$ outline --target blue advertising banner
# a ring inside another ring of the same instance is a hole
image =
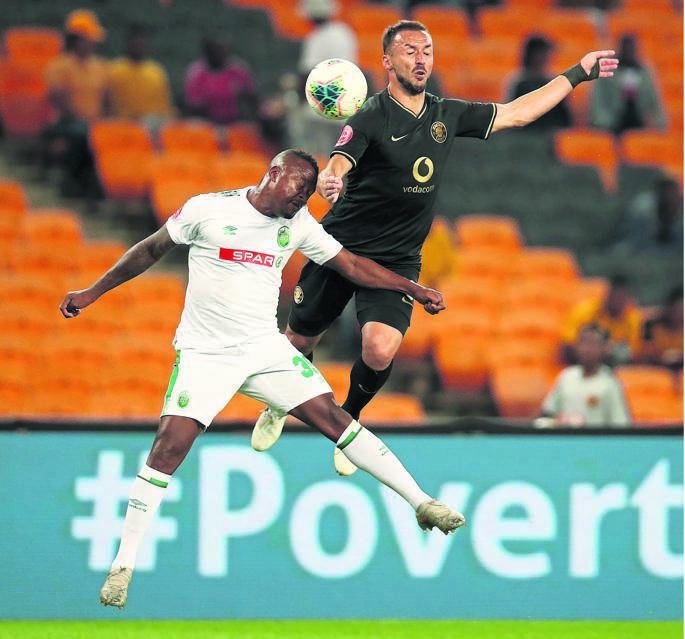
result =
[[[675,437],[388,435],[382,437],[428,492],[466,514],[469,526],[450,536],[419,531],[411,507],[362,471],[347,479],[336,476],[332,466],[332,445],[320,435],[287,433],[267,454],[251,450],[248,435],[209,433],[201,437],[167,489],[167,495],[141,548],[124,618],[328,618],[681,619],[683,615],[683,440]],[[0,551],[4,560],[0,588],[0,618],[110,618],[119,611],[100,607],[97,594],[117,548],[131,482],[146,457],[152,434],[88,433],[0,433]]]

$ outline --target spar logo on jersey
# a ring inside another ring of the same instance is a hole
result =
[[[220,248],[219,253],[220,260],[248,263],[269,267],[274,267],[275,263],[275,256],[273,255],[249,250],[242,249]]]

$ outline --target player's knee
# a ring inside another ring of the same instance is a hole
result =
[[[318,337],[313,337],[300,335],[294,332],[287,326],[285,333],[286,336],[294,347],[303,354],[307,355],[312,352],[318,341]]]
[[[376,371],[380,371],[384,370],[390,365],[396,354],[396,349],[391,345],[376,342],[362,348],[362,358],[366,365]]]

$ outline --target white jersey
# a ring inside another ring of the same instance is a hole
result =
[[[623,426],[629,424],[631,420],[621,384],[608,366],[602,366],[594,376],[584,376],[582,367],[578,365],[565,368],[558,376],[553,387],[542,403],[543,413],[556,417],[558,421],[574,425],[584,424],[598,426]]]
[[[190,245],[188,261],[189,277],[184,307],[174,340],[174,348],[209,350],[224,348],[279,332],[276,315],[283,269],[294,251],[298,250],[318,264],[322,264],[336,256],[343,246],[325,231],[304,206],[292,219],[267,217],[255,209],[246,198],[250,186],[242,189],[194,196],[165,223],[174,243]]]

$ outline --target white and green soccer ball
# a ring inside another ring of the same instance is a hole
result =
[[[305,93],[307,101],[314,112],[327,119],[336,120],[344,120],[355,114],[366,100],[368,87],[364,74],[355,64],[347,60],[339,58],[332,58],[320,62],[312,69],[307,78],[305,88]]]

